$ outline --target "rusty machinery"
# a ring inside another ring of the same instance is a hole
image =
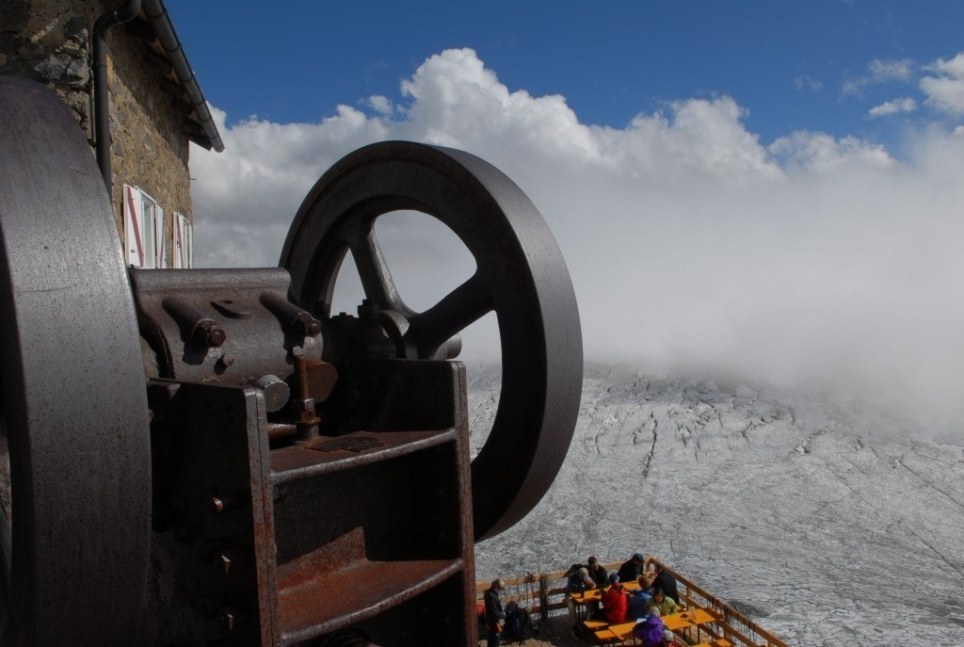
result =
[[[582,362],[580,329],[571,281],[557,246],[539,213],[517,186],[491,165],[465,152],[402,141],[365,146],[336,163],[313,187],[293,220],[277,269],[185,270],[126,270],[108,198],[87,142],[61,102],[40,84],[0,78],[0,274],[2,377],[0,456],[0,621],[3,646],[368,644],[476,645],[474,543],[514,525],[540,500],[563,462],[573,431],[580,393]],[[478,267],[471,278],[422,313],[409,309],[396,290],[372,230],[377,217],[402,208],[432,215],[450,228],[472,253]],[[491,311],[497,316],[502,349],[502,390],[493,427],[477,458],[469,461],[465,367],[448,359],[458,352],[457,333]],[[348,250],[356,262],[366,297],[356,316],[330,314],[334,283]]]

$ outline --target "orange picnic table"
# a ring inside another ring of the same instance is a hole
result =
[[[601,601],[602,592],[607,589],[598,588],[590,589],[580,593],[578,591],[571,594],[572,599],[578,604],[585,604],[589,602],[597,601]],[[637,591],[641,588],[637,581],[631,581],[622,585],[625,590],[630,591]]]
[[[689,610],[661,617],[665,628],[674,631],[696,625],[700,625],[719,621],[718,617],[706,610],[699,608]],[[592,631],[598,641],[604,643],[610,641],[624,641],[632,637],[634,628],[637,624],[636,619],[629,622],[602,627],[603,623],[592,621],[585,621],[585,626]],[[723,639],[707,643],[701,643],[702,647],[732,647],[732,643]]]
[[[597,640],[604,643],[611,640],[623,641],[631,637],[637,623],[634,619],[633,621],[610,626],[593,632]]]
[[[701,608],[692,609],[664,616],[661,618],[665,627],[671,631],[675,631],[681,629],[694,625],[699,625],[719,621],[718,617]]]

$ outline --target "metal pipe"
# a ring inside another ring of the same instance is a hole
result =
[[[94,90],[93,115],[96,158],[109,195],[112,196],[112,177],[110,147],[109,104],[109,92],[107,74],[107,48],[106,33],[111,27],[133,20],[140,12],[141,0],[129,0],[123,8],[103,13],[95,22],[93,29],[93,78]]]

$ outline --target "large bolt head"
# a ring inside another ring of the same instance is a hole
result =
[[[266,408],[268,412],[275,412],[283,408],[287,403],[290,397],[290,389],[288,385],[285,381],[274,375],[269,374],[261,377],[256,381],[255,385],[262,390],[265,398]]]

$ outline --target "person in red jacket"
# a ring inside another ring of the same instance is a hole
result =
[[[618,575],[614,573],[609,575],[610,587],[602,594],[602,610],[606,620],[611,624],[619,624],[626,621],[627,607],[628,606],[626,592],[620,582]]]

